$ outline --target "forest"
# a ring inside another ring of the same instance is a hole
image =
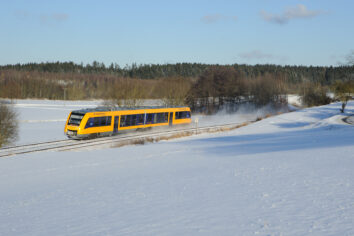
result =
[[[307,81],[318,82],[324,85],[332,84],[335,80],[353,79],[354,65],[347,65],[334,67],[306,66],[284,66],[268,64],[262,65],[248,65],[244,64],[222,65],[216,65],[196,63],[157,64],[144,64],[138,65],[134,63],[121,68],[118,64],[111,63],[108,67],[103,63],[95,61],[91,64],[84,65],[71,62],[54,62],[7,65],[0,66],[0,72],[11,70],[11,71],[26,72],[53,73],[58,75],[63,74],[83,74],[87,75],[96,74],[110,75],[127,78],[148,79],[155,79],[173,77],[196,78],[202,75],[209,68],[214,67],[221,67],[225,66],[232,67],[243,74],[247,77],[257,77],[266,74],[271,74],[282,73],[288,78],[290,82],[295,83],[302,81]]]
[[[132,106],[139,105],[139,99],[162,99],[166,105],[189,105],[195,110],[211,112],[225,106],[232,111],[237,103],[251,102],[257,105],[274,104],[281,104],[285,102],[285,95],[289,93],[314,93],[321,96],[321,103],[330,102],[322,97],[338,82],[347,83],[347,86],[352,86],[354,79],[354,65],[331,67],[260,65],[215,65],[192,63],[133,65],[126,65],[123,69],[117,64],[106,65],[95,60],[91,65],[76,64],[72,62],[36,63],[9,65],[0,66],[0,98],[21,99],[29,98],[74,100],[85,99],[99,99],[110,100],[119,105]],[[310,101],[308,105],[316,105],[317,102]],[[319,99],[315,95],[315,100]],[[309,96],[313,99],[314,95]]]

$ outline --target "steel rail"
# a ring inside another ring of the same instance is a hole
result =
[[[43,142],[35,143],[29,143],[21,145],[9,146],[7,146],[0,148],[0,152],[4,150],[12,149],[23,148],[25,147],[39,145],[48,144],[60,142],[66,142],[71,140],[65,139],[62,140],[55,140]]]

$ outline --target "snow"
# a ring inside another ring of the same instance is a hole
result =
[[[67,117],[72,110],[77,110],[82,108],[95,107],[101,104],[103,102],[98,100],[94,101],[76,101],[30,100],[13,100],[15,110],[19,116],[18,118],[19,122],[19,138],[16,142],[15,145],[40,142],[51,140],[60,140],[65,139],[64,128]]]
[[[294,94],[290,94],[287,96],[288,102],[289,104],[294,105],[299,107],[303,106],[302,105],[301,97],[298,95]]]
[[[45,152],[0,159],[0,235],[354,235],[354,143],[354,126],[342,122],[343,117],[354,114],[354,102],[350,101],[345,114],[339,114],[340,104],[336,103],[324,106],[300,110],[268,118],[244,127],[229,132],[199,135],[144,145],[76,152]],[[49,110],[41,111],[44,119],[61,119]],[[34,113],[28,120],[38,119]]]

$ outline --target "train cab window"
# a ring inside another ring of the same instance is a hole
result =
[[[76,126],[80,125],[81,121],[84,116],[84,115],[77,113],[72,113],[69,119],[68,125],[78,125]]]

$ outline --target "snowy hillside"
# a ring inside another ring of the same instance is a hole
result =
[[[196,136],[150,144],[109,149],[78,152],[45,152],[0,159],[0,235],[7,235],[354,235],[354,126],[344,123],[339,112],[340,103],[325,106],[301,110],[272,117],[229,132]],[[354,101],[348,103],[346,116],[354,114]]]

